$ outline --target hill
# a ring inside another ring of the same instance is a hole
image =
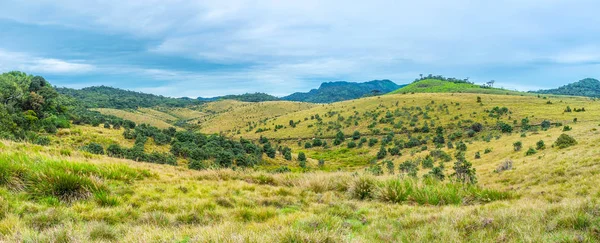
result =
[[[225,100],[229,99],[230,100],[234,100],[246,102],[254,102],[275,101],[280,100],[279,98],[265,93],[261,93],[257,92],[258,93],[247,93],[240,95],[231,95],[221,96],[209,98],[198,97],[197,99],[203,101],[212,101]]]
[[[479,85],[464,81],[448,81],[437,79],[422,79],[414,82],[406,86],[392,92],[390,94],[415,93],[469,93],[492,94],[508,94],[519,95],[524,93],[502,89]]]
[[[546,94],[563,95],[580,96],[593,97],[600,97],[600,82],[596,79],[591,78],[587,78],[577,82],[562,86],[556,89],[543,90],[535,91],[531,91],[534,93]]]
[[[169,107],[183,107],[188,105],[201,104],[202,102],[197,100],[186,98],[173,98],[138,92],[103,86],[96,86],[81,89],[57,88],[57,91],[62,94],[72,97],[79,101],[85,108],[95,108],[134,109],[140,107],[166,106]]]
[[[271,106],[229,100],[203,104],[202,113],[228,115],[213,121],[218,124],[240,113],[239,109],[249,106],[261,122],[249,132],[242,131],[241,136],[256,135],[256,146],[244,139],[226,140],[222,137],[136,127],[132,139],[126,128],[107,128],[75,125],[50,136],[51,142],[48,147],[0,140],[0,241],[72,242],[129,242],[146,241],[175,242],[232,241],[240,238],[253,242],[403,242],[479,242],[495,239],[510,242],[595,242],[599,240],[598,202],[600,177],[600,151],[597,147],[600,102],[578,97],[539,98],[534,96],[456,94],[395,94],[327,104],[319,104],[271,118]],[[476,185],[458,181],[455,168],[476,173]],[[564,134],[576,140],[570,147],[553,146]],[[582,112],[563,112],[566,106],[587,108]],[[167,157],[170,164],[149,162],[156,158]],[[250,153],[265,150],[259,163]],[[139,161],[131,157],[134,152],[144,153]],[[162,119],[173,119],[168,116],[146,112]],[[342,139],[336,142],[338,130],[342,132]],[[165,136],[173,141],[157,142]],[[301,154],[308,157],[303,165]],[[510,125],[512,131],[501,131]],[[423,234],[434,229],[436,234]],[[261,128],[271,129],[256,133]]]
[[[322,83],[318,89],[313,89],[306,93],[302,93],[298,92],[281,98],[282,100],[295,101],[317,103],[329,103],[360,98],[371,95],[375,92],[377,94],[382,94],[387,93],[402,87],[389,80],[374,80],[369,82],[359,83],[348,82],[342,81]]]

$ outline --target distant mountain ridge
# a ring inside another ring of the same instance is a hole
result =
[[[197,99],[201,101],[215,101],[227,99],[236,100],[246,102],[255,102],[272,101],[276,101],[280,100],[279,98],[265,93],[258,92],[256,93],[247,93],[239,95],[230,95],[220,96],[209,98],[198,97]]]
[[[360,98],[374,93],[379,94],[384,94],[403,87],[403,85],[399,85],[389,80],[374,80],[369,82],[359,83],[342,81],[330,82],[323,82],[318,89],[313,89],[306,93],[298,92],[292,94],[281,98],[283,100],[317,103],[329,103],[347,100]]]
[[[587,78],[576,82],[562,86],[558,88],[545,90],[531,91],[534,93],[546,94],[565,95],[577,96],[596,97],[600,97],[600,81],[596,79],[591,78]]]

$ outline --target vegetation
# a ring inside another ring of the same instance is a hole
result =
[[[85,88],[79,90],[67,88],[58,88],[57,91],[62,94],[74,98],[79,101],[80,104],[87,108],[96,108],[135,109],[139,107],[152,107],[157,106],[182,107],[187,105],[200,104],[200,101],[187,98],[172,98],[119,89],[105,86],[97,86]]]
[[[467,93],[490,94],[506,94],[517,95],[522,94],[519,92],[496,88],[486,86],[476,85],[467,81],[461,80],[448,81],[433,77],[429,78],[420,79],[406,86],[392,92],[390,94],[399,94],[422,93]]]
[[[274,96],[264,93],[244,93],[246,94],[238,95],[229,95],[210,98],[206,98],[198,97],[197,99],[201,101],[208,101],[229,100],[235,100],[245,102],[257,102],[272,101],[276,101],[280,100],[280,99]]]
[[[184,107],[159,107],[116,110],[139,115],[140,122],[88,110],[63,96],[67,110],[51,110],[46,114],[63,115],[67,125],[50,132],[42,127],[24,132],[37,135],[36,143],[0,139],[0,241],[23,242],[130,242],[135,241],[180,242],[263,241],[284,242],[463,242],[499,241],[516,242],[598,242],[599,172],[597,142],[598,124],[595,112],[600,106],[595,99],[576,97],[561,97],[548,104],[545,97],[484,94],[411,94],[407,93],[365,98],[329,104],[313,104],[278,101],[254,103],[226,100]],[[166,122],[165,128],[149,124],[150,120]],[[454,84],[469,84],[467,80],[445,79]],[[565,112],[565,107],[577,107],[578,112]],[[568,136],[563,130],[569,126]]]
[[[281,98],[284,100],[317,103],[329,103],[360,98],[366,96],[384,94],[395,90],[401,87],[389,80],[374,80],[369,82],[359,83],[346,82],[342,81],[322,83],[318,89],[314,89],[306,93],[295,93]]]
[[[587,78],[577,82],[562,86],[556,89],[543,90],[535,91],[534,93],[544,94],[563,95],[581,96],[594,97],[600,97],[600,81],[591,78]]]

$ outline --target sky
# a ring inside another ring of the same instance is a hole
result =
[[[447,77],[466,78],[477,83],[495,80],[496,86],[523,91],[556,87],[588,77],[600,79],[600,0],[424,0],[418,1],[396,0],[345,1],[339,0],[273,0],[269,1],[221,0],[186,1],[182,0],[29,0],[1,0],[0,5],[0,72],[16,70],[43,76],[55,86],[75,88],[102,85],[174,97],[209,97],[250,92],[263,92],[278,96],[316,88],[323,82],[340,80],[358,82],[380,79],[389,79],[399,84],[410,83],[421,74],[439,74]]]

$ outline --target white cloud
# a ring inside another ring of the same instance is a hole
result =
[[[315,87],[314,80],[346,79],[352,81],[388,78],[400,83],[410,81],[420,73],[437,73],[445,75],[477,76],[484,80],[495,79],[509,87],[535,87],[549,84],[546,79],[559,78],[564,81],[578,70],[588,75],[598,74],[587,67],[580,69],[557,69],[553,66],[539,66],[540,61],[546,61],[553,65],[575,65],[600,60],[600,46],[596,44],[600,36],[600,19],[596,16],[600,3],[595,0],[508,0],[504,1],[438,0],[411,1],[405,0],[375,0],[371,1],[319,0],[287,1],[218,0],[188,1],[132,0],[128,1],[106,0],[77,1],[73,0],[40,0],[35,2],[12,0],[0,1],[0,17],[26,23],[59,25],[71,28],[113,35],[117,34],[151,41],[146,53],[166,59],[174,56],[195,59],[201,63],[240,65],[240,68],[223,71],[197,71],[192,67],[170,68],[140,64],[123,67],[107,62],[93,66],[78,61],[43,58],[22,66],[49,72],[69,73],[86,72],[133,73],[141,77],[171,82],[163,87],[147,87],[146,90],[174,96],[221,95],[226,93],[263,91],[283,95],[299,89]],[[522,85],[523,82],[545,82],[540,84]],[[562,70],[566,73],[556,74],[555,70]],[[477,72],[482,69],[491,71],[486,73]],[[520,70],[511,72],[510,67]]]
[[[77,74],[89,72],[95,69],[93,65],[72,61],[61,60],[52,58],[46,58],[33,56],[25,53],[15,52],[11,52],[0,49],[0,69],[4,71],[17,70],[42,74],[42,73],[51,74]]]

